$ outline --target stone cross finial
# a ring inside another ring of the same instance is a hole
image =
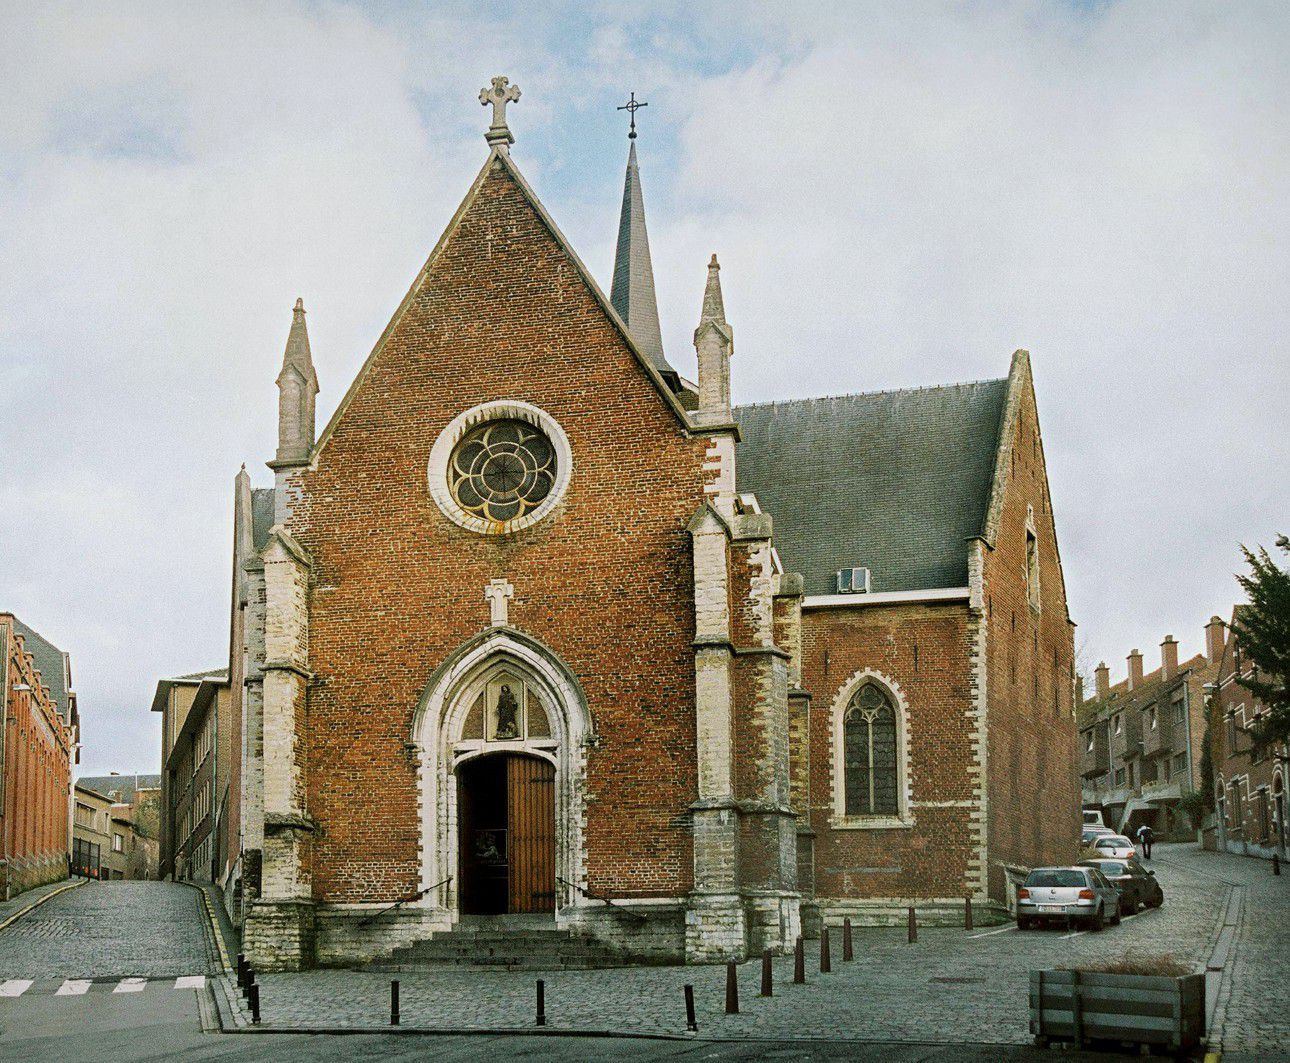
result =
[[[492,579],[484,590],[484,597],[489,602],[491,615],[491,626],[505,626],[509,624],[509,600],[514,596],[514,587],[505,579]]]
[[[491,105],[493,109],[491,126],[486,134],[486,139],[489,144],[503,149],[515,140],[506,122],[506,104],[518,101],[521,95],[521,91],[518,86],[510,85],[508,76],[500,75],[491,79],[491,86],[480,90],[479,98],[482,105]]]

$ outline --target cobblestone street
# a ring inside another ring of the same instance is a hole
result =
[[[20,979],[187,976],[210,973],[211,967],[199,891],[184,884],[141,881],[88,882],[56,895],[0,932],[0,979]]]
[[[748,963],[740,968],[741,1015],[724,1015],[725,971],[717,967],[518,972],[456,968],[399,975],[403,1026],[444,1029],[529,1028],[533,1024],[535,979],[545,979],[548,1023],[554,1029],[681,1035],[685,1032],[683,985],[694,984],[700,1035],[716,1038],[848,1038],[872,1042],[1028,1043],[1027,982],[1029,970],[1128,957],[1169,956],[1203,971],[1213,948],[1230,889],[1237,883],[1248,892],[1222,1040],[1227,1049],[1272,1059],[1290,1040],[1285,944],[1290,925],[1290,878],[1273,878],[1266,862],[1201,852],[1194,846],[1160,846],[1151,865],[1167,893],[1164,908],[1145,912],[1099,934],[1051,930],[1020,933],[1012,926],[968,932],[944,928],[921,928],[917,944],[906,943],[904,929],[855,931],[856,960],[842,964],[840,934],[833,934],[833,974],[818,973],[818,946],[810,942],[807,985],[791,985],[792,958],[776,959],[774,998],[758,998],[760,964]],[[388,1022],[390,974],[317,971],[260,977],[264,1024],[284,1028],[376,1028]]]

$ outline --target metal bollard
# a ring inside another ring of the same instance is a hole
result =
[[[725,1013],[730,1015],[739,1013],[737,965],[734,961],[729,961],[727,965]]]
[[[800,935],[796,938],[794,957],[794,973],[793,980],[795,984],[804,984],[806,980],[805,975],[804,948],[804,943],[803,939]]]
[[[243,991],[244,999],[249,1001],[251,990],[256,987],[256,979],[254,970],[248,967],[243,985]]]
[[[917,925],[915,908],[911,905],[908,909],[908,943],[914,943],[917,941]]]
[[[693,985],[688,984],[684,986],[684,990],[686,1013],[686,1027],[688,1031],[697,1032],[698,1029],[695,1010]]]
[[[822,973],[831,973],[830,937],[828,926],[822,923],[820,946],[820,951],[819,968]]]
[[[852,961],[854,957],[853,952],[852,924],[848,916],[843,923],[843,960],[847,962]]]
[[[238,988],[242,989],[245,983],[246,965],[246,959],[244,953],[238,953],[236,957],[236,979]]]
[[[396,1026],[400,1024],[400,984],[398,980],[392,980],[390,987],[390,1025]]]
[[[1272,871],[1275,876],[1281,876],[1281,869],[1279,856],[1275,851],[1272,856]]]
[[[540,1026],[545,1026],[547,1021],[545,1011],[545,989],[544,980],[538,979],[536,982],[536,1014],[535,1025]]]
[[[253,983],[249,988],[249,1003],[252,1016],[252,1024],[259,1024],[261,1020],[260,1011],[260,987]]]
[[[965,897],[965,930],[970,931],[974,929],[973,920],[973,912],[971,895]]]
[[[762,959],[761,982],[761,987],[760,996],[765,997],[773,997],[773,973],[771,951],[768,949],[763,951]]]

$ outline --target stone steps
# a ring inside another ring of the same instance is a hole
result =
[[[596,940],[558,929],[485,929],[460,926],[451,931],[436,933],[425,939],[396,949],[386,956],[371,963],[369,969],[379,971],[409,971],[425,968],[447,966],[501,967],[520,970],[579,969],[620,966],[627,962],[619,951]]]

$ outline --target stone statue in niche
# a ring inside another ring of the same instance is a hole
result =
[[[503,683],[497,698],[495,736],[495,740],[512,740],[519,738],[518,715],[518,701],[509,684]]]

